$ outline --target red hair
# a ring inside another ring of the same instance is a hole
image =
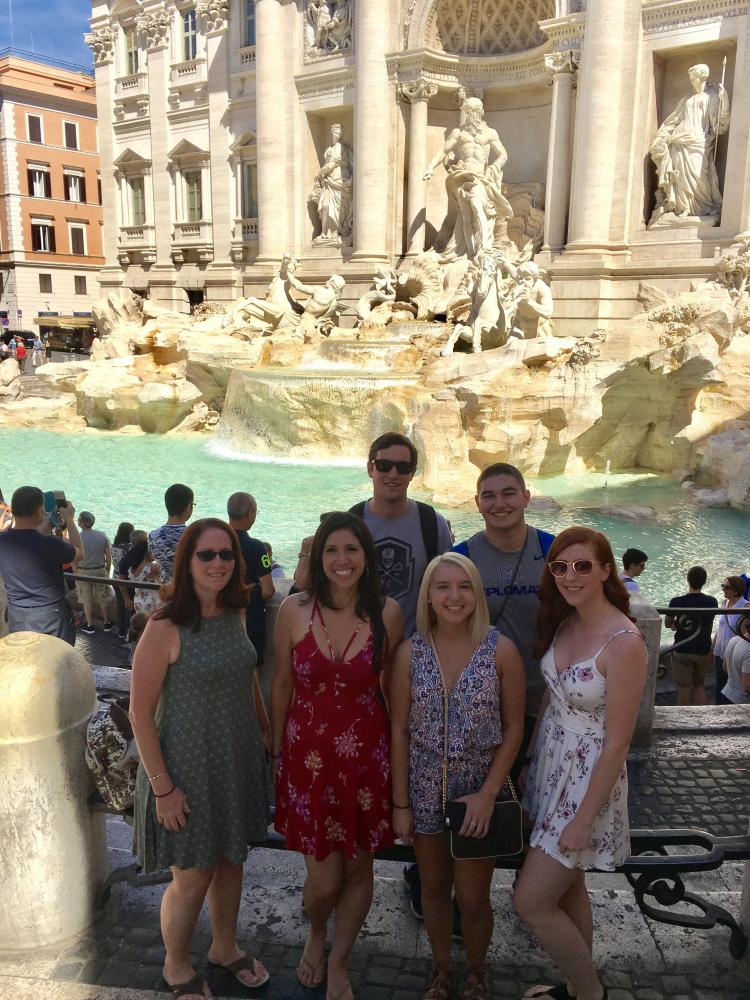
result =
[[[604,534],[589,528],[575,526],[563,530],[555,539],[549,550],[539,589],[540,609],[537,622],[538,641],[534,653],[540,657],[547,651],[561,623],[573,610],[561,594],[549,569],[549,563],[555,560],[564,549],[576,544],[587,544],[593,548],[595,559],[610,567],[610,574],[603,584],[604,597],[615,607],[633,620],[630,614],[630,595],[619,576],[614,555],[610,543]]]
[[[173,581],[161,588],[161,597],[165,602],[152,616],[157,619],[167,619],[177,625],[188,626],[195,632],[200,631],[201,619],[200,602],[194,588],[190,565],[201,534],[210,529],[218,529],[226,533],[235,557],[232,575],[217,597],[217,607],[223,610],[241,611],[247,605],[250,588],[243,581],[245,566],[237,535],[230,525],[218,518],[203,518],[194,522],[184,530],[175,552]]]

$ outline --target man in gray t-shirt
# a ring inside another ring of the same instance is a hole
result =
[[[377,553],[379,575],[384,591],[400,605],[404,618],[404,637],[409,638],[415,630],[416,607],[419,590],[425,570],[431,558],[450,549],[452,544],[449,525],[443,517],[426,504],[419,504],[407,497],[408,487],[416,471],[418,456],[416,448],[409,439],[399,433],[389,433],[378,438],[371,444],[367,467],[373,483],[373,497],[363,504],[356,505],[351,511],[362,517],[373,536]]]
[[[548,551],[554,539],[553,535],[527,525],[525,521],[525,511],[530,499],[522,474],[514,466],[498,462],[481,472],[477,485],[476,504],[485,521],[485,529],[455,546],[454,550],[470,558],[476,565],[483,583],[492,624],[515,643],[523,659],[526,673],[526,714],[535,717],[545,688],[538,661],[533,652],[537,637],[538,591]]]

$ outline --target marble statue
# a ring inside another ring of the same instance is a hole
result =
[[[704,64],[696,64],[688,70],[693,92],[690,96],[681,99],[674,111],[664,120],[650,148],[650,154],[656,166],[658,179],[657,202],[648,227],[693,223],[699,220],[718,222],[721,211],[722,199],[715,162],[718,136],[728,131],[730,119],[729,97],[722,82],[716,87],[706,85],[710,69]]]
[[[518,267],[512,292],[514,307],[509,317],[510,325],[510,335],[524,339],[550,336],[552,332],[550,322],[554,305],[551,290],[542,277],[540,268],[530,259]]]
[[[428,165],[423,179],[428,180],[441,161],[447,173],[446,181],[449,209],[445,227],[451,232],[442,257],[447,260],[466,255],[472,261],[483,250],[502,247],[507,242],[507,223],[513,214],[512,207],[502,192],[502,171],[507,159],[507,153],[496,131],[485,122],[483,105],[481,99],[472,97],[465,100],[462,106],[463,123],[448,135],[443,148]]]
[[[507,342],[507,325],[505,304],[508,296],[509,284],[517,273],[517,269],[501,250],[479,250],[468,270],[465,282],[465,288],[470,306],[468,316],[465,321],[456,323],[446,344],[440,354],[448,358],[459,340],[468,341],[475,353],[501,346]],[[459,311],[464,302],[460,291],[449,313]]]
[[[320,56],[350,49],[352,42],[352,29],[350,0],[308,0],[306,29],[305,34],[308,53],[314,56]]]
[[[339,303],[346,282],[339,274],[334,274],[322,285],[307,285],[298,280],[291,271],[289,280],[291,287],[300,294],[307,296],[303,304],[303,311],[299,328],[299,335],[309,342],[314,340],[320,335],[328,335],[338,319]]]
[[[314,203],[320,222],[320,232],[313,240],[314,244],[343,245],[351,245],[353,224],[352,213],[353,170],[352,149],[350,145],[342,140],[342,126],[334,123],[331,127],[331,143],[324,152],[322,165],[315,177],[312,191],[308,199]]]
[[[265,298],[249,297],[233,304],[223,321],[222,326],[228,331],[239,326],[246,326],[264,335],[274,332],[294,330],[299,325],[300,317],[295,308],[297,304],[290,294],[291,280],[296,268],[297,263],[293,255],[286,253],[282,259],[279,272],[269,283]]]

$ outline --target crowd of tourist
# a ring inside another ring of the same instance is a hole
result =
[[[72,640],[63,565],[90,579],[77,583],[85,633],[95,630],[95,608],[112,631],[110,588],[116,593],[118,635],[139,634],[132,665],[130,718],[140,757],[135,796],[134,847],[144,871],[172,870],[161,908],[166,980],[176,997],[194,1000],[212,995],[191,962],[191,941],[203,901],[208,900],[213,936],[208,959],[251,989],[268,981],[269,971],[237,943],[236,927],[247,846],[265,840],[271,814],[267,778],[269,764],[275,791],[275,828],[306,862],[303,902],[310,926],[296,974],[305,988],[325,984],[327,1000],[354,1000],[347,963],[372,902],[374,854],[398,840],[414,847],[417,864],[405,872],[412,910],[424,918],[434,964],[424,1000],[449,1000],[453,986],[451,932],[462,931],[467,953],[461,1000],[486,999],[485,963],[494,923],[489,891],[498,848],[497,812],[520,795],[529,823],[529,847],[512,895],[516,911],[554,959],[566,982],[532,987],[526,996],[599,1000],[607,995],[592,959],[592,919],[584,872],[616,869],[629,854],[626,760],[645,684],[647,653],[630,607],[649,556],[628,548],[619,565],[605,536],[589,528],[569,527],[556,537],[526,523],[530,493],[518,468],[500,462],[482,470],[474,499],[485,526],[456,545],[448,523],[435,509],[408,496],[419,459],[412,441],[391,432],[373,442],[366,462],[373,495],[349,510],[324,514],[315,535],[302,540],[292,590],[277,612],[274,636],[270,707],[265,706],[258,675],[265,644],[265,604],[281,580],[269,546],[250,536],[258,511],[252,494],[236,491],[227,500],[227,519],[195,518],[193,490],[177,483],[165,492],[166,522],[147,533],[123,521],[111,544],[88,511],[76,517],[72,503],[28,486],[15,491],[0,533],[0,573],[6,582],[10,630],[28,629]],[[676,629],[675,678],[681,703],[704,703],[706,673],[715,658],[719,695],[728,702],[750,703],[750,621],[742,576],[726,577],[723,606],[739,613],[720,616],[712,639],[713,614],[688,622],[685,609],[717,610],[715,599],[705,596],[706,570],[693,566],[687,574],[688,592],[672,599],[667,624]],[[120,585],[100,583],[113,571]]]

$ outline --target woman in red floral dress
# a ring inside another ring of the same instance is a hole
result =
[[[273,758],[276,787],[276,828],[285,835],[287,846],[304,854],[307,872],[303,898],[311,929],[296,973],[302,986],[318,986],[325,977],[326,922],[333,911],[336,921],[327,969],[327,1000],[353,1000],[346,962],[372,902],[373,854],[381,847],[392,844],[388,725],[381,687],[382,674],[402,636],[402,620],[399,605],[379,592],[374,544],[365,524],[354,515],[337,511],[323,521],[314,538],[310,555],[310,591],[288,597],[280,608],[275,631],[272,700]]]

